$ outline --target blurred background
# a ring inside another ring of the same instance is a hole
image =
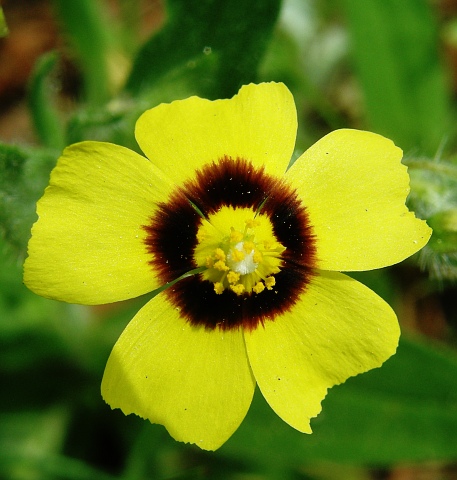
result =
[[[0,479],[12,480],[267,479],[316,480],[457,480],[457,162],[456,94],[457,90],[457,0],[95,0],[3,0],[0,18],[0,285]],[[411,178],[410,208],[435,229],[430,243],[412,259],[390,268],[354,275],[388,301],[397,312],[403,333],[398,353],[382,367],[331,389],[323,404],[323,413],[312,421],[313,435],[299,434],[276,417],[258,392],[243,425],[223,447],[213,453],[173,441],[162,427],[110,409],[100,397],[100,384],[106,360],[119,334],[144,302],[144,298],[96,308],[63,304],[35,296],[22,285],[22,264],[35,215],[35,204],[47,184],[50,172],[64,146],[82,140],[106,140],[138,150],[132,133],[139,113],[162,102],[197,94],[211,99],[231,97],[244,83],[274,80],[285,82],[295,96],[300,124],[295,158],[328,131],[342,127],[368,129],[392,138],[404,151]]]

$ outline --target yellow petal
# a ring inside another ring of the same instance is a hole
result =
[[[179,184],[193,174],[195,170],[224,156],[241,157],[251,161],[257,166],[265,165],[267,173],[281,175],[285,172],[294,149],[297,126],[296,111],[292,95],[283,84],[273,83],[266,83],[258,85],[251,84],[243,87],[232,99],[211,101],[197,97],[193,97],[168,104],[162,104],[144,113],[137,122],[135,132],[138,143],[145,154],[174,181]]]
[[[193,327],[180,317],[179,311],[170,306],[164,295],[160,294],[151,300],[135,317],[126,328],[114,347],[107,364],[102,383],[102,394],[106,402],[113,408],[119,408],[126,414],[134,413],[155,423],[163,424],[173,438],[179,441],[194,443],[205,450],[214,450],[224,443],[239,426],[246,414],[251,402],[255,384],[247,359],[242,331],[210,331],[200,327]]]
[[[66,148],[51,175],[50,184],[37,204],[38,220],[33,227],[28,249],[29,256],[24,265],[24,281],[29,288],[39,295],[73,303],[93,304],[108,303],[138,296],[159,286],[149,263],[152,257],[147,252],[144,241],[146,233],[142,227],[155,210],[157,202],[166,198],[171,187],[161,172],[145,158],[125,148],[111,144],[98,142],[85,142]]]
[[[374,269],[398,263],[416,252],[426,244],[431,235],[431,230],[424,221],[415,218],[404,204],[409,191],[409,178],[406,167],[401,164],[402,151],[386,138],[372,133],[354,130],[338,130],[329,134],[315,144],[301,156],[287,173],[288,179],[298,191],[306,206],[316,239],[317,265],[321,269],[350,271]]]
[[[390,306],[364,285],[340,273],[326,272],[313,278],[300,300],[290,311],[270,322],[266,322],[264,327],[245,333],[246,346],[251,367],[259,387],[268,403],[283,420],[298,430],[307,433],[312,432],[308,421],[320,412],[322,400],[330,387],[345,381],[349,377],[379,366],[396,351],[400,331],[396,317]]]

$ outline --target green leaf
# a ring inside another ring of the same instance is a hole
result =
[[[4,13],[2,8],[0,5],[0,38],[8,35],[8,29],[4,15]]]
[[[26,479],[38,478],[39,474],[31,464],[41,458],[46,457],[60,448],[65,430],[67,415],[63,409],[54,409],[47,412],[4,413],[0,414],[0,448],[2,455],[0,462],[0,474],[4,478],[17,479],[21,478]]]
[[[167,24],[144,45],[137,55],[126,89],[135,94],[142,90],[149,89],[162,78],[176,71],[179,77],[191,76],[196,79],[195,89],[197,93],[211,98],[231,96],[236,93],[240,85],[255,81],[257,69],[279,12],[280,0],[237,0],[229,2],[222,0],[167,0]],[[193,73],[197,68],[198,76]]]
[[[195,86],[199,83],[202,76],[208,73],[207,69],[209,62],[202,62],[198,65],[195,61],[191,70],[185,72],[183,68],[179,66],[165,74],[150,88],[132,96],[123,95],[100,107],[89,106],[79,109],[71,118],[68,123],[67,139],[70,144],[85,140],[106,141],[124,146],[138,152],[139,148],[134,135],[135,123],[143,112],[163,102],[168,102],[188,97],[195,94]]]
[[[109,68],[109,63],[113,56],[113,18],[107,18],[101,0],[80,0],[76,1],[60,0],[52,0],[60,20],[63,24],[64,29],[77,53],[84,79],[86,100],[92,105],[101,105],[109,100],[111,84]]]
[[[369,465],[389,465],[400,462],[449,461],[457,461],[457,356],[452,352],[444,351],[411,339],[403,339],[396,355],[387,361],[383,367],[350,379],[344,384],[331,389],[323,403],[323,412],[311,422],[314,433],[310,435],[301,434],[278,419],[258,393],[247,417],[241,427],[220,451],[224,456],[241,460],[258,459],[260,469],[271,472],[280,472],[306,464],[325,461]],[[262,456],[256,456],[256,452],[263,452]]]
[[[164,28],[143,45],[135,61],[127,87],[129,95],[122,95],[100,108],[92,105],[77,112],[70,120],[68,130],[68,139],[70,143],[88,139],[114,142],[138,151],[134,135],[134,124],[143,111],[162,102],[167,102],[197,94],[210,98],[233,96],[242,84],[255,80],[258,63],[261,59],[279,10],[280,0],[263,0],[252,3],[247,0],[237,0],[233,2],[223,2],[219,0],[169,0],[167,4],[168,10],[168,20]]]
[[[0,237],[4,238],[11,249],[20,257],[24,257],[27,242],[30,235],[30,228],[36,219],[35,204],[43,192],[48,182],[50,171],[54,167],[58,153],[51,150],[26,149],[8,145],[0,144]]]
[[[424,153],[433,154],[437,151],[440,144],[449,134],[450,123],[449,98],[442,66],[439,62],[436,19],[427,0],[369,0],[362,2],[355,0],[343,0],[342,4],[347,18],[352,46],[353,58],[365,99],[366,111],[370,128],[391,138],[404,149],[421,148]]]
[[[131,55],[138,49],[142,28],[142,17],[144,13],[142,6],[142,0],[119,0],[120,18],[122,19],[121,26],[121,30],[120,34],[122,38],[122,43],[125,51]],[[155,13],[159,14],[161,10],[161,5],[158,3],[151,3],[148,7],[150,16],[152,11],[156,10]]]
[[[65,138],[64,129],[62,125],[62,119],[55,105],[54,90],[50,76],[57,62],[57,56],[55,52],[51,52],[43,55],[36,64],[29,85],[28,98],[28,102],[35,128],[42,142],[45,146],[59,150],[63,149],[65,145]]]
[[[457,281],[457,163],[438,158],[433,159],[421,158],[413,158],[405,159],[411,180],[411,192],[408,198],[408,205],[421,218],[426,219],[433,230],[432,237],[426,246],[419,252],[418,261],[422,268],[428,271],[432,279],[437,279],[440,283],[444,280]]]
[[[0,413],[0,450],[2,454],[0,458],[0,477],[12,480],[54,479],[67,480],[116,480],[120,477],[107,474],[100,470],[94,468],[82,461],[59,454],[65,440],[66,430],[68,426],[70,413],[69,408],[58,406],[46,410]]]

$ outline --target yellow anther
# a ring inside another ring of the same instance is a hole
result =
[[[220,248],[216,248],[216,249],[214,252],[214,258],[218,260],[225,261],[226,257],[225,252]]]
[[[268,290],[272,290],[272,289],[276,282],[274,277],[270,276],[265,279],[265,283],[266,287]]]
[[[245,222],[248,228],[252,228],[256,227],[260,225],[260,222],[258,220],[252,219],[246,219]]]
[[[207,236],[206,232],[205,232],[201,229],[199,229],[197,233],[197,238],[198,242],[200,242],[204,241]]]
[[[244,293],[245,289],[244,285],[242,284],[237,284],[235,285],[230,285],[230,289],[237,295],[241,295]]]
[[[236,262],[242,261],[245,257],[245,253],[235,248],[233,250],[232,248],[231,254],[232,260]]]
[[[225,290],[232,291],[241,298],[245,296],[256,295],[267,291],[277,289],[275,275],[280,272],[283,260],[282,253],[285,249],[277,240],[272,228],[262,214],[255,216],[254,212],[246,210],[242,217],[236,216],[236,222],[227,225],[225,234],[221,238],[219,231],[215,232],[204,224],[198,231],[197,236],[198,243],[194,257],[198,262],[199,266],[207,266],[203,270],[202,276],[204,280],[211,282],[216,295],[224,294]],[[223,224],[230,219],[222,216]]]
[[[218,260],[218,261],[214,263],[213,268],[220,271],[228,271],[229,269],[229,268],[225,263],[224,261],[220,260]]]
[[[243,238],[243,234],[232,227],[231,226],[230,240],[233,242],[240,242]]]
[[[255,250],[253,256],[253,262],[258,264],[262,262],[262,255],[259,251]]]
[[[229,271],[227,274],[227,280],[230,284],[234,284],[237,283],[240,277],[240,274],[236,272],[232,271]]]
[[[265,289],[265,285],[261,282],[259,281],[252,289],[256,294],[260,293]]]
[[[285,247],[280,244],[276,243],[275,245],[275,249],[274,249],[277,253],[281,253],[285,251],[286,249]]]
[[[272,249],[273,245],[273,242],[269,241],[264,241],[263,244],[265,250],[269,250]]]
[[[255,247],[255,243],[251,241],[247,241],[243,242],[243,248],[245,252],[249,254]]]

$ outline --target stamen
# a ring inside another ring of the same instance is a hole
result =
[[[245,288],[243,284],[237,284],[235,285],[231,285],[230,288],[236,295],[240,295],[244,293],[245,292]]]
[[[246,226],[251,229],[260,225],[260,222],[258,220],[252,219],[247,219],[246,221],[245,219]]]
[[[220,260],[225,262],[226,258],[226,255],[224,251],[220,248],[216,248],[214,255],[215,259]]]
[[[227,274],[227,279],[230,284],[235,284],[239,281],[240,277],[240,274],[236,272],[232,271],[229,271]]]
[[[236,262],[240,262],[241,261],[245,258],[245,254],[243,251],[239,250],[236,248],[235,248],[231,250],[231,259]]]
[[[253,256],[253,261],[258,264],[262,262],[262,255],[259,251],[255,250]]]
[[[239,242],[243,239],[243,235],[241,232],[237,231],[232,227],[231,226],[230,240],[233,242]]]
[[[197,241],[200,242],[204,241],[207,237],[207,233],[201,230],[200,229],[197,233]]]
[[[243,248],[245,252],[249,254],[250,253],[255,249],[255,243],[251,241],[246,241],[244,242],[243,243]]]
[[[225,263],[224,261],[220,260],[218,260],[218,261],[214,263],[213,268],[220,271],[228,271],[229,269],[229,268]]]
[[[261,282],[260,281],[253,287],[253,291],[258,294],[259,293],[260,293],[265,289],[265,285]]]
[[[272,276],[270,276],[265,279],[265,285],[268,290],[272,290],[273,287],[276,283],[276,281],[274,277]]]
[[[203,277],[214,283],[214,292],[219,295],[223,293],[225,289],[229,289],[239,296],[245,294],[259,294],[265,290],[272,290],[276,283],[274,275],[280,271],[280,260],[281,254],[285,249],[275,238],[273,233],[260,215],[258,219],[246,219],[244,233],[235,228],[231,227],[227,237],[223,238],[210,256],[205,258],[207,270]],[[272,238],[256,240],[256,235],[262,236],[267,235]],[[203,233],[197,238],[204,238],[203,242],[208,242],[208,236]]]

